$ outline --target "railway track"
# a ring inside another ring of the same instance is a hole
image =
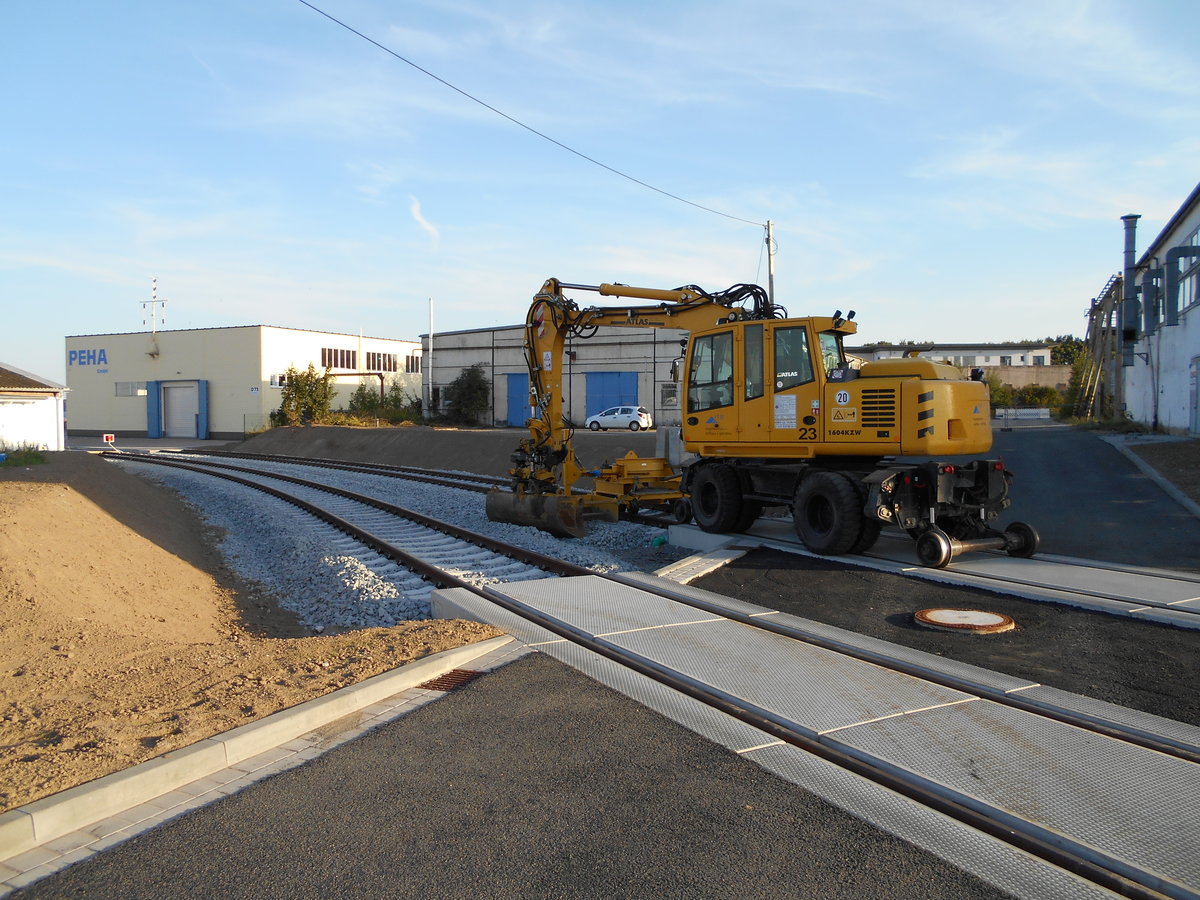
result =
[[[1200,630],[1200,576],[1183,572],[1143,568],[1043,554],[1032,560],[1017,559],[993,550],[960,556],[946,569],[930,569],[917,561],[910,537],[893,529],[885,530],[876,546],[866,554],[842,558],[847,562],[886,572],[996,591],[1042,601],[1087,608],[1112,614],[1159,621],[1179,627]],[[256,467],[281,464],[402,479],[484,493],[496,487],[507,488],[509,479],[494,476],[368,463],[338,461],[305,457],[263,456],[232,451],[216,451],[207,455],[239,459]],[[761,519],[740,542],[748,546],[755,542],[810,556],[795,534],[789,519]],[[629,515],[625,520],[665,529],[675,520],[650,514]],[[702,546],[706,538],[695,526],[686,526],[684,532],[690,531]]]
[[[839,558],[844,562],[882,572],[959,585],[1046,602],[1091,609],[1113,615],[1153,621],[1189,629],[1200,629],[1200,576],[1188,572],[1147,568],[1040,553],[1032,559],[1016,559],[995,551],[984,551],[958,557],[946,569],[931,569],[918,562],[910,540],[904,535],[886,530],[875,546],[865,554]],[[800,544],[787,520],[762,519],[751,528],[743,542],[814,556]]]
[[[761,633],[847,658],[1019,714],[1028,732],[1010,737],[1020,744],[1048,726],[1088,735],[1118,756],[1134,753],[1158,761],[1169,779],[1180,779],[1183,800],[1200,802],[1195,785],[1200,785],[1200,729],[1100,705],[1057,703],[1030,692],[1014,690],[933,657],[916,659],[880,642],[864,642],[768,616],[651,579],[616,573],[603,574],[449,525],[371,497],[277,471],[263,472],[261,461],[248,465],[120,455],[124,461],[186,468],[226,479],[240,486],[266,492],[292,504],[408,569],[428,584],[461,589],[542,630],[735,719],[777,740],[816,756],[1124,897],[1200,897],[1200,878],[1188,862],[1178,871],[1139,863],[1062,829],[1059,823],[1043,823],[939,782],[937,774],[903,768],[884,757],[845,746],[761,703],[738,696],[717,683],[699,679],[529,603],[521,584],[549,578],[600,579],[616,591],[634,591],[655,603],[679,607]],[[377,467],[352,464],[352,470],[381,474]],[[480,482],[469,490],[489,490]]]

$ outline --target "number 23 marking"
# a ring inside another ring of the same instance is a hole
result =
[[[798,429],[798,439],[801,441],[815,441],[817,438],[817,431],[815,428],[807,427],[802,427]]]

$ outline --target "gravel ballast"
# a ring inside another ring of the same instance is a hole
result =
[[[118,461],[130,471],[176,490],[210,524],[223,532],[220,548],[227,565],[243,578],[257,583],[315,631],[391,626],[398,622],[430,618],[431,585],[366,547],[340,554],[330,546],[343,535],[278,498],[202,474],[161,466]],[[261,470],[300,477],[368,495],[415,512],[602,573],[618,571],[651,571],[685,556],[687,552],[668,546],[654,546],[654,540],[665,535],[665,529],[630,523],[591,523],[586,539],[561,539],[528,527],[488,521],[480,493],[384,476],[320,469],[266,460],[237,462]],[[479,573],[463,572],[460,576],[475,584],[495,583],[495,579]]]

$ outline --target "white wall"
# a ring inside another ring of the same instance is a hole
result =
[[[1163,296],[1154,328],[1146,333],[1144,318],[1139,317],[1139,337],[1134,346],[1133,365],[1123,367],[1125,410],[1134,421],[1176,433],[1200,433],[1200,399],[1196,395],[1196,360],[1200,355],[1200,284],[1195,281],[1186,289],[1181,278],[1178,325],[1163,325],[1165,306],[1172,301]],[[1170,230],[1158,236],[1138,263],[1154,267],[1165,266],[1167,251],[1190,240],[1197,242],[1196,233],[1200,225],[1200,203],[1195,203],[1193,208],[1183,213]],[[1200,260],[1185,258],[1178,263],[1181,272],[1197,266]],[[1142,269],[1137,280],[1139,284],[1148,277]]]
[[[31,394],[0,392],[0,450],[13,450],[28,447],[40,450],[60,451],[65,449],[63,418],[63,403],[61,395],[38,396]]]

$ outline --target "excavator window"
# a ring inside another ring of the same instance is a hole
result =
[[[826,373],[842,366],[844,361],[842,352],[841,343],[837,334],[825,332],[819,335],[823,365]]]
[[[744,360],[744,399],[749,400],[763,396],[764,392],[763,328],[762,324],[750,324],[745,326],[743,334]]]
[[[729,331],[696,337],[692,343],[691,365],[688,374],[687,412],[697,412],[733,404],[733,334]]]
[[[808,347],[806,329],[802,327],[775,328],[774,334],[775,387],[776,393],[812,381],[814,377],[812,363]]]

